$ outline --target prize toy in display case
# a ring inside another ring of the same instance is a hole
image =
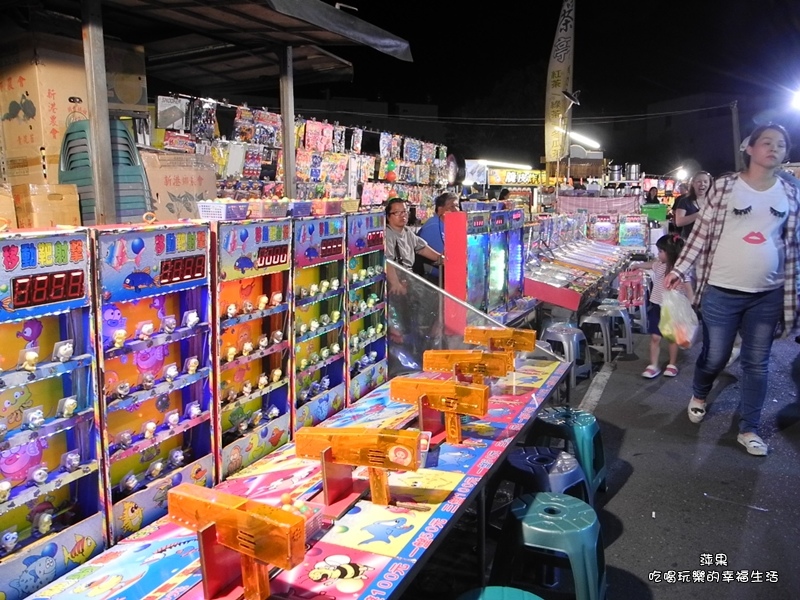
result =
[[[221,462],[219,470],[221,480],[249,465],[289,440],[291,425],[289,306],[291,261],[292,225],[291,220],[218,222],[215,228],[217,254],[216,275],[216,336],[219,356],[215,380],[219,402],[216,422],[220,423],[217,439]]]
[[[64,229],[57,231],[0,233],[3,270],[0,274],[0,474],[0,599],[23,599],[104,549],[107,540],[100,461],[99,409],[97,402],[93,337],[91,251],[87,229]]]
[[[294,324],[292,333],[295,379],[294,388],[295,430],[307,425],[315,425],[343,408],[346,386],[344,309],[345,287],[344,277],[345,241],[345,217],[298,219],[294,221],[294,270],[293,288]]]
[[[385,215],[382,211],[347,215],[347,326],[348,402],[354,402],[386,381],[387,375],[386,299],[384,239],[385,231]]]
[[[214,476],[212,446],[211,392],[209,255],[210,235],[208,225],[193,223],[100,228],[93,230],[98,276],[98,355],[100,363],[101,405],[103,411],[108,509],[112,539],[118,541],[165,514],[168,488],[185,481],[210,486]]]

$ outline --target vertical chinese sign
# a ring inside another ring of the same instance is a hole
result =
[[[565,154],[565,136],[563,132],[570,130],[569,124],[568,101],[562,92],[571,91],[574,48],[575,0],[564,0],[559,17],[555,36],[549,61],[546,87],[545,110],[545,154],[548,162],[558,162]]]

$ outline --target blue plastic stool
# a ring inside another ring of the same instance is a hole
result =
[[[541,597],[529,592],[509,587],[493,586],[480,589],[471,590],[459,596],[457,600],[543,600]]]
[[[594,415],[588,412],[568,407],[548,407],[541,410],[537,416],[526,439],[526,445],[550,445],[553,439],[561,439],[565,441],[565,448],[574,454],[584,471],[591,495],[592,506],[597,490],[606,491],[606,469],[604,451],[599,425]]]
[[[544,447],[527,446],[515,449],[508,455],[507,466],[503,471],[509,480],[514,482],[518,489],[515,497],[526,493],[549,492],[562,493],[576,497],[588,503],[591,501],[591,494],[584,471],[574,456],[560,449]]]
[[[494,585],[510,584],[514,571],[515,563],[520,557],[522,547],[537,552],[536,563],[550,562],[560,566],[566,561],[572,572],[576,600],[604,600],[606,591],[605,559],[599,523],[595,511],[588,504],[574,497],[561,494],[543,492],[534,496],[526,495],[514,501],[504,527],[503,543],[498,545],[489,582]]]

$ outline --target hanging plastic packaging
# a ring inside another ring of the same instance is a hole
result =
[[[686,349],[690,348],[696,339],[699,328],[698,318],[687,297],[678,291],[674,290],[664,290],[659,327],[663,337],[669,341],[677,343],[679,347]]]

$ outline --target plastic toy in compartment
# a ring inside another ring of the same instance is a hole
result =
[[[276,383],[280,381],[283,374],[281,369],[277,368],[272,370],[271,375],[271,382]]]
[[[33,522],[33,527],[40,536],[44,536],[50,533],[53,527],[53,517],[52,513],[48,511],[44,511],[37,514]]]
[[[384,326],[382,323],[378,323],[377,325],[376,323],[375,329],[376,335],[380,335],[382,332],[384,328]]]
[[[247,300],[243,302],[242,307],[242,313],[245,314],[249,314],[253,312],[254,308],[253,303]]]
[[[113,348],[118,349],[124,347],[127,337],[127,331],[124,329],[118,329],[114,331],[112,336]]]
[[[126,381],[121,381],[123,382],[118,383],[115,389],[114,395],[116,399],[119,399],[127,397],[130,394],[131,388],[130,384]]]
[[[258,310],[262,311],[266,309],[269,301],[266,295],[260,295],[258,299],[258,305],[257,303]]]
[[[198,358],[193,356],[187,359],[185,363],[185,370],[187,374],[192,375],[196,373],[200,365],[200,362]]]
[[[339,289],[340,285],[340,280],[337,278],[332,278],[330,281],[330,287],[332,291],[335,291]]]
[[[248,397],[252,393],[253,389],[253,385],[250,381],[246,381],[242,384],[242,388],[241,392],[243,396]]]
[[[320,390],[323,391],[327,391],[330,387],[330,377],[328,376],[323,376],[320,380],[319,384],[320,386]]]
[[[10,482],[6,480],[2,480],[0,483],[0,503],[5,503],[9,499],[12,486]]]
[[[351,282],[354,283],[358,283],[359,281],[359,277],[358,272],[353,272],[351,275]]]
[[[336,355],[340,353],[341,349],[340,344],[335,342],[331,344],[330,349],[332,355]]]
[[[199,417],[202,413],[202,409],[198,402],[191,402],[187,405],[185,414],[188,419],[194,419]]]
[[[177,448],[170,451],[168,459],[168,463],[171,468],[179,468],[184,464],[185,460],[185,454],[182,448]]]
[[[152,389],[155,385],[155,376],[150,373],[143,373],[140,382],[140,387],[144,390],[148,390]]]
[[[180,372],[176,364],[173,363],[169,365],[164,369],[164,377],[166,381],[171,382],[175,380],[180,374]]]
[[[303,335],[307,333],[308,331],[308,325],[298,320],[296,324],[296,328],[298,335]]]
[[[160,459],[155,459],[149,466],[146,472],[146,478],[152,480],[156,479],[162,475],[165,469],[165,465],[164,461]]]
[[[318,284],[314,283],[312,283],[309,287],[309,292],[310,296],[315,296],[320,293],[320,289]]]
[[[336,310],[335,310],[331,312],[330,316],[331,318],[331,322],[334,323],[338,322],[340,319],[341,315],[340,311]]]
[[[19,539],[19,535],[15,527],[5,530],[0,538],[0,544],[5,552],[5,553],[10,554],[16,547]]]
[[[155,405],[156,409],[160,412],[165,412],[169,409],[170,403],[169,394],[160,394],[156,399]]]
[[[259,377],[257,382],[257,386],[259,390],[262,390],[269,386],[269,379],[266,374],[262,373]]]
[[[115,443],[118,449],[127,449],[132,445],[133,441],[133,434],[131,430],[126,430],[117,434],[115,441]]]
[[[19,368],[33,373],[36,370],[38,361],[39,360],[38,347],[35,348],[27,349],[20,351],[19,364]]]
[[[177,328],[177,319],[172,315],[164,317],[162,324],[162,331],[169,334],[174,332]]]
[[[77,451],[69,451],[62,455],[60,464],[63,471],[70,472],[74,472],[80,467],[81,463],[81,454]]]
[[[321,359],[320,358],[319,354],[315,352],[312,352],[309,356],[308,361],[309,359],[309,363],[313,365],[319,363]]]
[[[0,441],[3,441],[8,431],[8,426],[5,420],[4,419],[0,419]]]
[[[155,325],[150,321],[140,323],[137,329],[137,338],[144,341],[149,340],[155,333]]]
[[[158,426],[156,422],[151,420],[143,424],[142,429],[142,434],[144,439],[151,439],[155,436]]]
[[[44,414],[43,406],[37,406],[25,410],[23,413],[23,421],[24,427],[31,430],[35,430],[40,428],[45,424],[46,420]]]
[[[236,358],[236,356],[238,352],[236,348],[232,346],[229,346],[226,351],[226,358],[227,362],[233,362]]]
[[[320,316],[319,321],[320,322],[322,326],[326,326],[330,324],[331,323],[331,319],[329,315],[325,314],[324,314]]]
[[[271,405],[273,406],[270,406],[267,412],[267,417],[270,421],[280,416],[280,411],[277,406]]]
[[[200,322],[200,318],[196,310],[190,310],[184,313],[183,320],[183,325],[187,327],[192,328],[196,327]]]
[[[312,319],[309,325],[309,331],[313,333],[314,332],[316,332],[319,327],[319,321],[316,319]]]
[[[305,358],[304,358],[299,361],[298,368],[299,371],[305,370],[309,365],[309,360]]]
[[[330,349],[327,347],[325,347],[320,349],[319,354],[320,357],[322,361],[323,361],[330,357],[331,353]]]
[[[320,280],[319,287],[320,293],[324,294],[325,293],[329,290],[330,286],[330,281],[326,280],[322,280],[321,282]]]
[[[42,485],[46,483],[48,479],[49,475],[49,471],[46,465],[39,464],[29,469],[28,474],[28,480],[30,484],[37,485]]]
[[[254,346],[252,342],[248,341],[243,344],[242,351],[242,355],[245,356],[249,356],[254,350]]]
[[[232,303],[227,306],[226,310],[226,314],[227,318],[235,318],[238,313],[238,307],[233,303]]]
[[[180,414],[177,410],[173,410],[166,414],[164,420],[168,427],[172,431],[180,424],[181,418]]]
[[[256,410],[251,414],[249,421],[250,426],[253,428],[257,427],[263,419],[263,412],[260,410]]]
[[[227,388],[224,402],[229,403],[234,402],[238,397],[238,392],[235,388],[231,386],[231,387]]]
[[[358,271],[358,277],[359,281],[363,281],[368,278],[367,277],[367,269],[363,268]]]
[[[52,358],[53,362],[57,361],[63,363],[69,361],[74,354],[74,344],[72,339],[59,341],[55,344]]]
[[[139,481],[137,477],[133,472],[130,472],[124,476],[119,485],[119,489],[120,493],[124,495],[128,495],[136,491],[139,486]]]
[[[276,330],[271,334],[271,338],[270,338],[273,344],[278,344],[282,342],[284,338],[284,334],[282,330]]]

